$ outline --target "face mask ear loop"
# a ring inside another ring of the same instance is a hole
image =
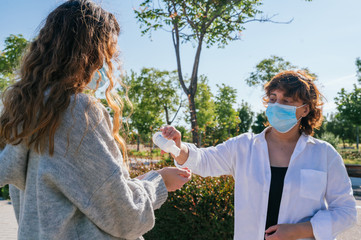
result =
[[[295,108],[300,108],[306,106],[308,104],[304,104],[298,107]]]
[[[295,108],[297,109],[305,106],[308,104],[304,104],[298,107]],[[297,122],[293,127],[304,117],[301,116],[297,121]]]

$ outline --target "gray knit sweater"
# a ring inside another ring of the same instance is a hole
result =
[[[57,130],[55,136],[55,149],[52,158],[48,153],[48,145],[43,154],[38,154],[32,149],[28,150],[23,144],[17,145],[7,145],[0,155],[0,186],[10,184],[10,192],[19,227],[18,239],[142,239],[142,235],[153,228],[155,220],[154,211],[164,203],[168,194],[161,176],[155,171],[150,172],[143,180],[131,179],[128,172],[122,164],[122,157],[118,147],[111,134],[112,127],[109,115],[104,107],[99,102],[95,105],[90,102],[96,100],[84,94],[78,94],[76,98],[72,97],[71,103],[65,112],[60,126]],[[89,116],[85,117],[84,112]]]

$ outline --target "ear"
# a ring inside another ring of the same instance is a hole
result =
[[[306,105],[302,108],[302,112],[301,116],[304,117],[305,117],[309,114],[310,110],[310,105],[308,104]]]

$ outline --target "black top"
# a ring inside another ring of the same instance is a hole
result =
[[[287,167],[272,167],[271,165],[271,179],[269,195],[268,207],[267,214],[266,228],[264,229],[268,229],[270,226],[277,225],[280,206],[282,196],[284,181],[285,176],[287,169]]]

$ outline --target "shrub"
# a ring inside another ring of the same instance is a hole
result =
[[[203,178],[194,174],[191,181],[186,184],[183,188],[175,192],[169,193],[169,197],[160,209],[155,211],[156,221],[155,227],[151,231],[144,235],[145,239],[169,240],[188,239],[233,239],[234,211],[234,179],[230,176],[225,176],[210,178]],[[165,161],[163,164],[159,164],[147,166],[138,166],[130,171],[133,177],[144,173],[152,169],[156,169],[164,167]]]
[[[1,197],[4,199],[10,199],[9,190],[9,186],[7,185],[2,188],[0,188]]]
[[[345,162],[345,163],[352,164],[361,164],[361,152],[360,152],[357,150],[341,150],[340,153]]]
[[[339,138],[332,133],[330,132],[327,132],[323,133],[320,139],[325,141],[329,143],[336,149],[338,144],[339,144],[340,141]]]

